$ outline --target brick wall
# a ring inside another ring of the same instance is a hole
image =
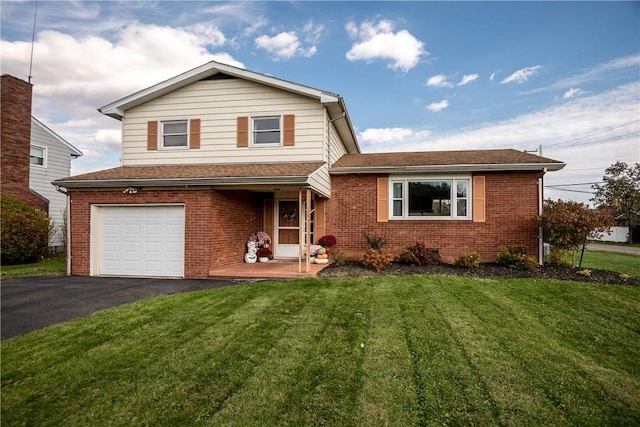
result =
[[[31,129],[32,85],[10,75],[5,74],[0,77],[0,144],[1,148],[0,152],[1,184],[0,192],[4,195],[24,202],[38,209],[48,212],[48,199],[29,189],[29,157],[30,151]]]
[[[242,262],[249,234],[262,227],[262,199],[254,193],[246,192],[220,192],[207,189],[195,190],[141,190],[136,194],[124,194],[119,190],[103,190],[71,191],[71,252],[72,256],[71,275],[90,275],[90,248],[91,204],[142,204],[185,203],[185,256],[184,273],[186,278],[207,278],[211,270],[217,266]]]
[[[341,175],[332,177],[332,197],[327,203],[327,233],[337,236],[339,247],[348,259],[359,260],[368,247],[362,236],[363,231],[384,235],[389,240],[386,248],[392,255],[398,255],[403,248],[416,242],[423,242],[429,247],[438,248],[444,261],[451,262],[463,252],[475,251],[479,253],[482,262],[492,262],[501,248],[507,246],[526,245],[528,254],[538,256],[538,229],[534,222],[538,209],[538,173],[482,173],[486,178],[486,223],[475,223],[469,220],[391,220],[386,223],[376,223],[376,179],[383,175]]]

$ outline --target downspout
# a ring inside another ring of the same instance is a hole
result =
[[[69,276],[71,275],[71,231],[70,198],[70,194],[66,191],[62,190],[59,186],[56,186],[56,190],[66,196],[66,231],[65,229],[66,237],[66,275]]]
[[[538,216],[541,216],[543,213],[543,175],[547,172],[547,168],[544,168],[542,174],[538,179]],[[539,251],[538,261],[539,265],[544,265],[544,241],[543,230],[542,226],[538,226],[538,253]]]

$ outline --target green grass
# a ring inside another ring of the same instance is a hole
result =
[[[171,425],[283,425],[393,426],[446,424],[469,425],[636,425],[640,424],[640,288],[542,280],[489,280],[444,276],[409,276],[268,282],[159,297],[109,310],[2,342],[1,413],[3,426]]]
[[[64,275],[66,271],[66,259],[64,255],[59,255],[46,258],[40,261],[35,263],[16,265],[2,265],[0,268],[0,276],[3,278],[34,276],[39,276]]]
[[[591,250],[585,250],[582,264],[582,268],[598,269],[614,271],[630,275],[630,276],[640,278],[640,256],[637,255],[611,252]],[[576,265],[578,265],[580,258],[580,252],[576,252]]]

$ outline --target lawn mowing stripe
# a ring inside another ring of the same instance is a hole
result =
[[[424,409],[420,411],[419,425],[429,425],[435,423],[476,424],[490,424],[495,422],[491,404],[483,398],[482,384],[478,383],[459,348],[453,340],[447,327],[447,321],[436,309],[433,291],[447,286],[448,277],[422,277],[416,276],[409,282],[401,284],[400,279],[395,287],[406,328],[409,350],[413,355],[417,394],[421,391],[424,395]]]
[[[418,424],[418,408],[415,389],[413,382],[413,371],[410,353],[405,339],[400,304],[394,293],[394,286],[373,284],[374,290],[371,294],[371,326],[365,342],[365,356],[363,368],[364,383],[360,398],[360,414],[358,424],[364,426],[391,425],[404,426]]]
[[[493,334],[503,338],[499,339],[507,354],[511,355],[520,362],[524,374],[529,377],[528,382],[534,385],[536,390],[543,392],[547,399],[557,408],[564,412],[571,423],[582,423],[594,416],[590,406],[581,406],[582,410],[576,410],[574,403],[578,400],[590,399],[595,402],[606,397],[598,388],[593,385],[583,369],[577,364],[573,351],[566,349],[561,337],[549,336],[549,331],[540,327],[540,322],[533,316],[524,316],[507,328],[500,328],[499,324],[509,319],[504,319],[493,322],[497,326],[490,331],[485,331],[486,335]],[[469,322],[476,325],[487,324],[491,317],[498,319],[502,317],[498,313],[513,313],[513,300],[503,300],[502,304],[497,303],[500,293],[493,289],[490,293],[484,291],[482,297],[487,299],[478,298],[468,309],[482,321],[475,321]],[[528,351],[527,341],[518,345],[517,333],[526,334],[528,342],[538,350],[535,354]],[[549,366],[553,367],[557,372],[556,377],[550,378],[542,374]],[[495,311],[481,309],[484,305],[497,306]],[[600,414],[601,416],[608,417],[615,414]]]

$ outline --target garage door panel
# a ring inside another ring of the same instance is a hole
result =
[[[184,277],[184,206],[124,206],[122,207],[100,207],[101,226],[99,274],[131,276],[156,276]]]

